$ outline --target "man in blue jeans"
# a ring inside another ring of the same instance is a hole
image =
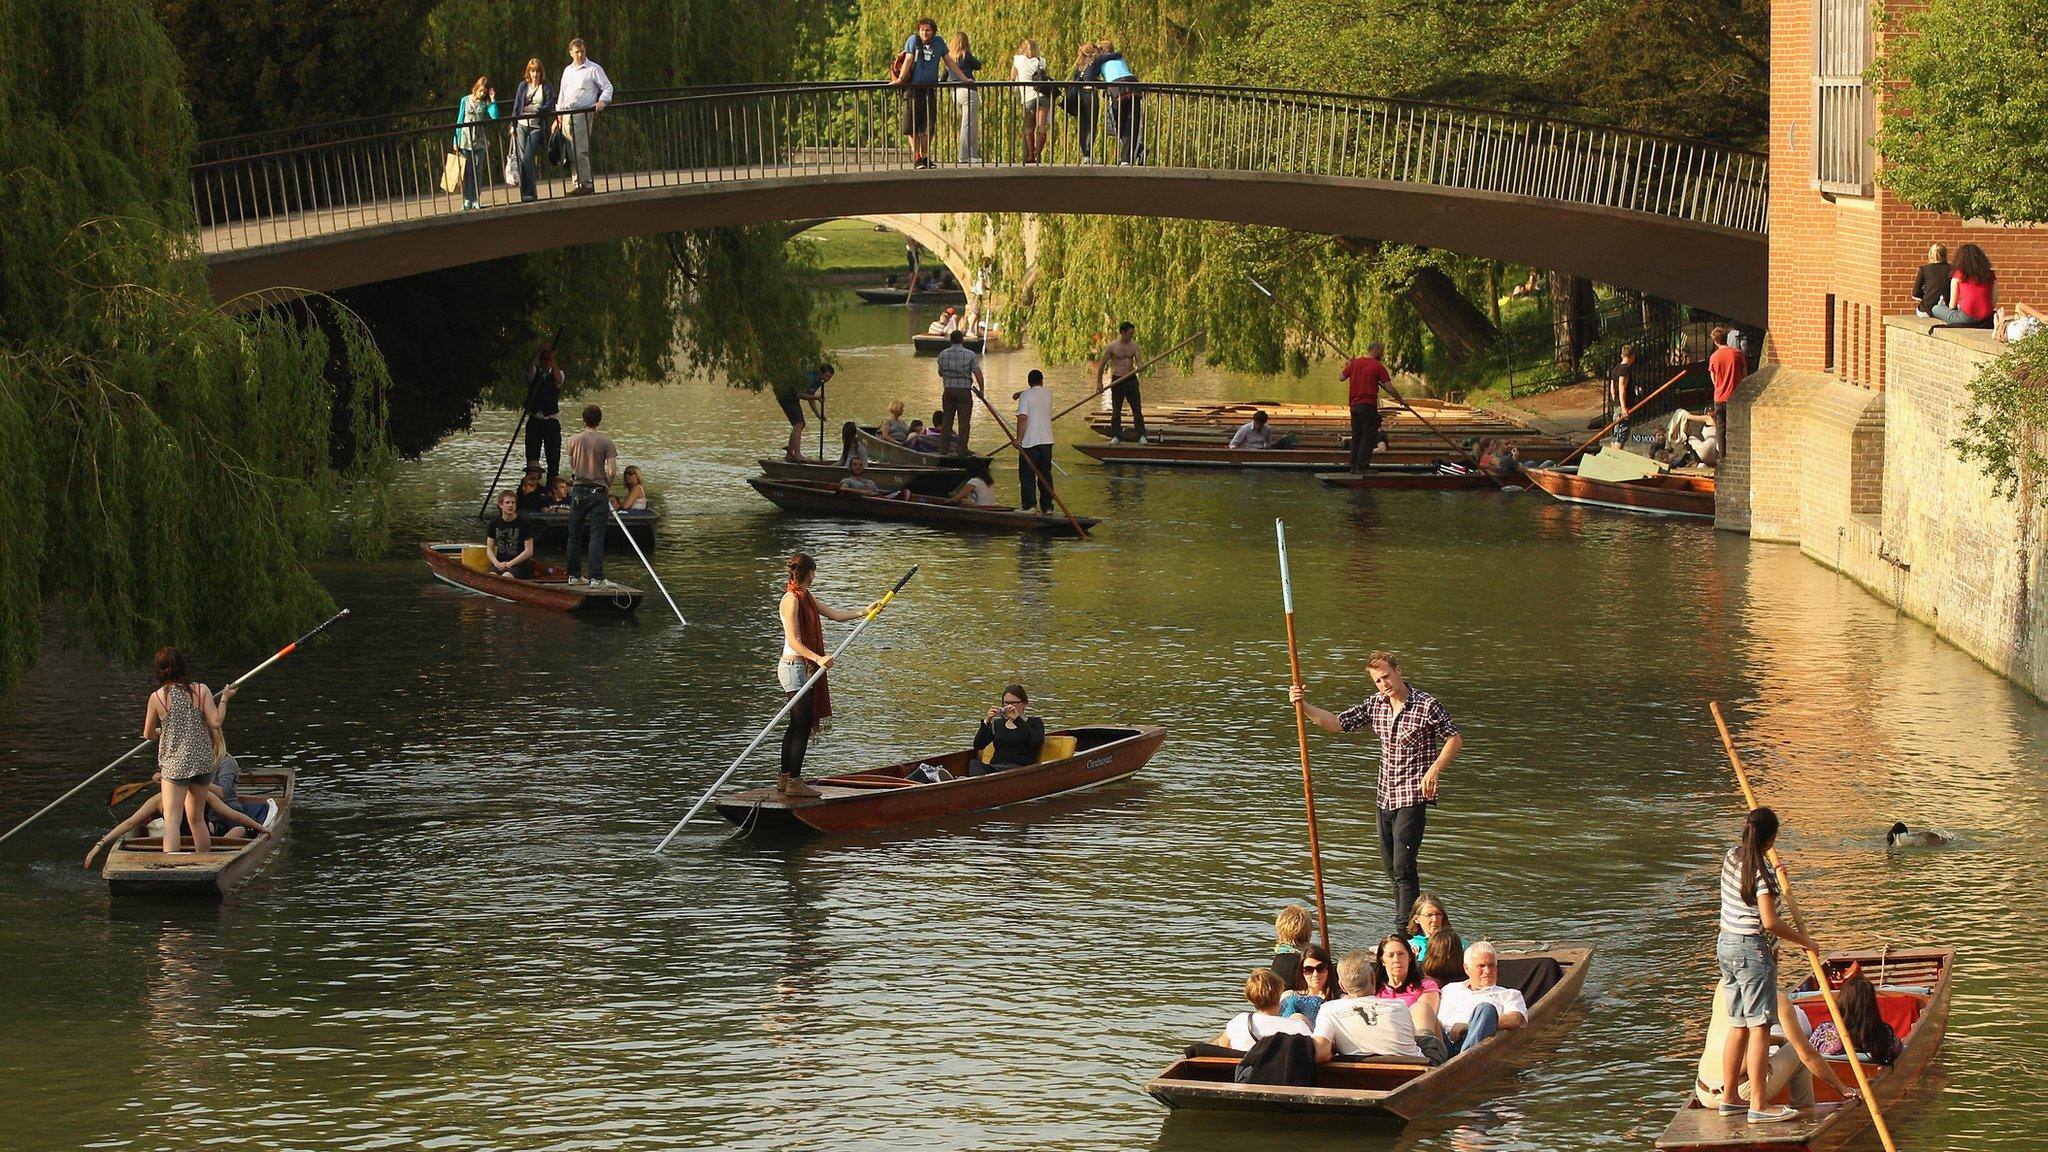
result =
[[[582,537],[586,526],[589,533],[590,584],[604,584],[603,559],[605,536],[611,512],[609,489],[615,481],[617,454],[615,443],[598,429],[602,418],[600,406],[588,405],[583,412],[584,429],[568,441],[567,452],[572,476],[567,551],[568,584],[585,585],[582,575]]]

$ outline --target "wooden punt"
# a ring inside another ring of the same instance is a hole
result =
[[[236,795],[243,800],[273,800],[277,806],[268,824],[272,835],[239,842],[214,839],[211,852],[166,857],[161,834],[151,835],[142,829],[111,846],[101,873],[115,896],[163,896],[219,900],[261,868],[285,833],[295,790],[295,774],[288,769],[279,772],[251,773],[240,777]],[[188,830],[182,838],[185,848],[194,847]]]
[[[1340,447],[1310,448],[1235,449],[1212,445],[1114,441],[1103,444],[1077,444],[1076,450],[1104,464],[1183,467],[1246,468],[1309,471],[1326,471],[1345,468],[1350,460],[1348,450]],[[1449,455],[1440,443],[1432,450],[1376,451],[1373,465],[1374,471],[1434,470],[1435,462]]]
[[[765,830],[845,832],[887,828],[1065,794],[1125,779],[1143,767],[1165,741],[1165,728],[1151,725],[1098,725],[1048,732],[1046,755],[1039,763],[973,777],[965,773],[973,752],[963,749],[873,769],[807,780],[824,795],[815,799],[785,799],[771,787],[730,792],[715,799],[719,812],[734,824]],[[922,763],[943,766],[955,779],[933,784],[915,783],[904,778]]]
[[[936,356],[951,343],[950,337],[926,333],[912,335],[911,340],[917,356]],[[979,354],[984,351],[985,337],[970,336],[963,339],[962,344],[969,350]]]
[[[1064,515],[1043,515],[1004,506],[971,506],[951,504],[940,499],[920,496],[875,496],[845,491],[832,484],[772,480],[761,476],[747,479],[758,492],[784,510],[801,514],[843,518],[913,521],[943,528],[1073,535],[1073,525]],[[1100,522],[1093,517],[1076,517],[1083,528],[1091,528]]]
[[[1924,946],[1902,950],[1871,950],[1832,952],[1823,967],[1835,980],[1854,962],[1879,988],[1879,1009],[1904,1043],[1900,1059],[1890,1068],[1865,1067],[1874,1096],[1889,1119],[1894,1103],[1921,1078],[1939,1050],[1948,1018],[1954,949]],[[1768,1149],[1777,1152],[1835,1148],[1869,1128],[1869,1114],[1863,1102],[1845,1102],[1824,1084],[1816,1084],[1816,1104],[1791,1121],[1749,1126],[1744,1115],[1721,1117],[1716,1109],[1701,1106],[1691,1091],[1655,1146],[1662,1150]],[[1793,993],[1797,1007],[1816,1023],[1827,1018],[1825,1006],[1816,998],[1801,1000],[1800,994],[1817,988],[1810,973]],[[1854,1084],[1846,1057],[1829,1060],[1843,1082]]]
[[[1171,1108],[1339,1115],[1404,1122],[1445,1109],[1453,1099],[1499,1068],[1509,1054],[1532,1043],[1534,1036],[1552,1026],[1580,993],[1594,948],[1581,943],[1502,953],[1502,983],[1517,986],[1516,964],[1527,972],[1553,959],[1561,971],[1560,979],[1529,1006],[1529,1021],[1523,1028],[1497,1033],[1472,1050],[1433,1068],[1424,1064],[1358,1057],[1340,1057],[1317,1067],[1315,1085],[1306,1088],[1235,1083],[1237,1057],[1220,1055],[1183,1056],[1145,1086],[1148,1093]]]
[[[865,470],[866,476],[884,489],[907,488],[920,495],[944,496],[958,490],[973,473],[969,469],[871,463]],[[849,469],[834,462],[797,462],[779,458],[762,458],[757,463],[769,479],[836,484],[851,474]]]
[[[422,543],[421,550],[434,578],[462,589],[499,599],[565,612],[631,612],[639,606],[643,591],[617,583],[599,587],[567,585],[565,570],[557,565],[534,562],[534,579],[519,580],[489,572],[478,572],[463,564],[463,548],[481,546],[456,543]]]
[[[970,454],[944,454],[921,452],[880,436],[872,427],[857,428],[857,442],[871,464],[885,464],[929,468],[947,468],[964,469],[971,475],[992,481],[989,457]]]
[[[884,286],[857,288],[853,291],[864,303],[883,305],[904,305],[912,296],[907,288]],[[919,303],[964,305],[967,301],[967,295],[963,288],[920,290],[915,293],[915,301]]]
[[[1532,467],[1523,469],[1533,483],[1560,501],[1641,513],[1707,519],[1714,518],[1716,483],[1714,477],[1689,474],[1669,473],[1628,481],[1603,481],[1580,476],[1575,465],[1559,469]]]
[[[1500,485],[1482,473],[1444,474],[1433,470],[1419,471],[1383,470],[1376,466],[1365,473],[1335,472],[1318,473],[1317,478],[1328,486],[1355,489],[1400,490],[1476,490],[1499,491]]]
[[[564,508],[525,513],[535,528],[536,548],[566,549],[570,512]],[[622,510],[619,515],[634,540],[645,550],[654,547],[654,531],[661,518],[659,513],[651,509]],[[619,535],[619,524],[607,518],[607,551]],[[479,518],[483,525],[500,518],[494,502],[489,513]],[[623,542],[618,542],[621,550],[625,550]]]

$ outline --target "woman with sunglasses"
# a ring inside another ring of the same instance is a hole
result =
[[[1012,684],[1004,689],[1000,705],[992,706],[977,732],[973,744],[974,758],[969,761],[969,776],[975,776],[1036,763],[1044,743],[1044,726],[1042,718],[1025,716],[1029,698],[1022,685]],[[979,756],[981,750],[992,745],[993,750],[988,764],[980,763]]]
[[[1338,998],[1334,964],[1328,951],[1320,944],[1310,943],[1301,948],[1299,969],[1304,991],[1289,991],[1282,999],[1280,1011],[1282,1016],[1299,1015],[1311,1026],[1316,1023],[1319,1010],[1325,1001]]]

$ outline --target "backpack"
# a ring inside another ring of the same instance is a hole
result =
[[[1276,1033],[1259,1039],[1253,1028],[1253,1014],[1246,1013],[1246,1034],[1254,1039],[1253,1045],[1240,1060],[1234,1074],[1235,1082],[1245,1084],[1306,1087],[1314,1085],[1315,1045],[1312,1038],[1296,1033]]]

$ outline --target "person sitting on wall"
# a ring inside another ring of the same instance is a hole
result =
[[[1986,254],[1975,243],[1965,243],[1957,249],[1950,285],[1949,302],[1936,304],[1928,309],[1929,314],[1947,326],[1989,327],[1996,305],[1996,278]]]

